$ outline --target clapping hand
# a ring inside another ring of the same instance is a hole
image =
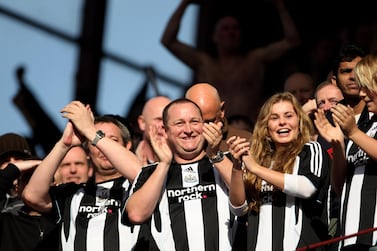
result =
[[[318,110],[315,114],[315,118],[314,123],[319,133],[325,140],[331,144],[337,143],[337,144],[342,142],[344,141],[344,137],[340,127],[334,116],[334,126],[332,125],[326,117],[324,112],[322,109],[318,109]]]
[[[232,136],[227,140],[227,144],[230,152],[233,157],[233,164],[239,167],[246,156],[251,156],[250,152],[249,154],[250,148],[250,142],[243,138],[236,136]]]
[[[170,163],[172,159],[172,152],[167,142],[167,138],[166,134],[164,130],[161,126],[154,125],[149,128],[149,131],[151,143],[154,151],[158,157],[160,162],[162,162],[170,164]]]
[[[209,123],[204,123],[203,128],[203,135],[204,137],[208,143],[207,151],[206,151],[209,157],[210,156],[215,155],[219,149],[220,144],[222,139],[222,130],[223,124],[224,123],[220,122],[215,123],[211,122]]]
[[[335,107],[331,108],[331,110],[333,114],[334,121],[340,126],[345,135],[349,136],[358,129],[355,118],[354,111],[350,106],[346,106],[342,104],[338,103]]]
[[[78,131],[80,135],[85,136],[85,133],[89,132],[92,130],[96,130],[94,126],[94,117],[89,105],[85,105],[82,103],[78,101],[73,101],[63,108],[61,111],[63,117],[69,119],[72,123],[74,125],[74,129]]]

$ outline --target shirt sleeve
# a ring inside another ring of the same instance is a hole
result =
[[[2,170],[0,170],[0,202],[1,210],[4,206],[4,204],[6,200],[6,195],[13,186],[13,181],[19,177],[21,173],[19,169],[14,165],[14,164],[10,163]]]
[[[296,175],[303,176],[313,185],[316,190],[310,197],[302,197],[305,198],[309,198],[320,203],[325,203],[327,199],[327,195],[330,181],[330,175],[331,161],[329,155],[324,151],[322,147],[319,143],[315,141],[311,141],[305,145],[302,151],[298,156],[300,160],[298,170],[292,174]],[[307,181],[300,180],[302,181],[297,181],[296,186],[304,185],[306,190],[309,186],[303,184],[308,184]],[[291,188],[287,188],[287,190],[291,191]],[[299,186],[297,189],[301,189]]]
[[[302,198],[310,198],[317,190],[315,186],[313,184],[307,177],[300,175],[285,174],[284,177],[284,188],[283,192],[292,196]]]

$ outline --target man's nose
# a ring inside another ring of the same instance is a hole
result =
[[[184,128],[185,132],[191,132],[192,131],[192,127],[190,123],[185,123],[185,124]]]
[[[77,170],[77,169],[76,165],[71,165],[70,167],[70,171],[71,173],[75,173]]]

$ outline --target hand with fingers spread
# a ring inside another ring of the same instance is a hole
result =
[[[163,162],[169,164],[166,166],[169,166],[173,156],[172,152],[167,142],[167,138],[166,134],[164,130],[161,126],[154,125],[149,128],[149,131],[151,143],[154,150],[158,157],[160,162]]]
[[[349,137],[352,134],[358,130],[357,123],[356,125],[355,115],[353,109],[348,105],[346,106],[342,104],[337,104],[335,107],[331,108],[331,110],[333,114],[334,122],[338,123],[345,135]]]
[[[215,123],[211,122],[209,123],[204,123],[203,128],[203,135],[207,142],[208,142],[208,146],[206,150],[208,156],[210,157],[216,154],[219,149],[220,144],[222,139],[222,130],[223,124],[224,123],[220,122]]]
[[[336,144],[343,144],[344,140],[344,136],[342,131],[339,125],[335,120],[335,118],[334,117],[334,122],[335,126],[332,125],[326,117],[323,110],[319,109],[315,114],[315,118],[314,123],[318,131],[324,139],[328,142],[333,145]]]

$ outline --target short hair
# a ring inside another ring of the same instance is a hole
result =
[[[327,86],[332,85],[336,87],[337,87],[337,86],[333,84],[330,80],[326,80],[322,82],[316,87],[314,95],[315,99],[317,99],[317,92],[323,88]]]
[[[130,132],[126,126],[117,118],[119,117],[118,115],[106,114],[107,115],[99,116],[95,117],[95,119],[94,124],[101,123],[111,123],[115,125],[119,128],[121,132],[121,136],[124,144],[125,144],[131,141],[131,136]]]
[[[360,57],[363,58],[366,54],[366,52],[360,47],[358,45],[349,43],[342,46],[340,50],[338,55],[333,62],[332,69],[333,75],[337,76],[338,69],[340,64],[343,62],[350,62],[356,58],[356,57]]]
[[[180,104],[190,103],[194,105],[198,110],[200,114],[201,119],[202,117],[202,112],[199,106],[194,102],[188,99],[184,98],[180,98],[172,101],[164,108],[163,113],[163,124],[166,128],[168,125],[168,114],[169,110],[173,105]]]

